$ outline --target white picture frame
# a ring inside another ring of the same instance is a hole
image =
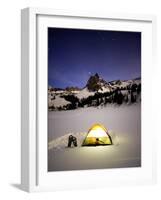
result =
[[[148,184],[156,183],[156,163],[155,132],[152,138],[144,140],[146,135],[150,134],[154,120],[151,116],[152,102],[152,97],[148,97],[148,89],[152,87],[148,81],[152,73],[153,73],[152,66],[155,67],[156,31],[156,21],[155,16],[149,15],[112,14],[108,13],[67,11],[38,8],[27,8],[22,10],[21,21],[21,48],[22,46],[21,60],[21,131],[21,188],[26,191],[30,192],[37,191],[50,191],[67,189],[71,189],[105,187],[113,185]],[[133,31],[138,30],[142,31],[144,40],[142,47],[142,55],[143,59],[142,64],[143,65],[142,72],[143,91],[142,98],[142,167],[138,168],[130,168],[99,170],[89,170],[47,173],[46,169],[47,159],[47,134],[42,135],[41,130],[46,130],[47,122],[41,123],[44,118],[47,118],[46,111],[41,107],[47,103],[46,91],[47,69],[46,60],[47,54],[44,54],[46,47],[46,43],[43,39],[45,34],[44,30],[49,24],[52,25],[54,19],[54,26],[65,27],[65,23],[67,27],[82,27],[82,20],[83,20],[83,27],[90,29],[94,28],[107,29],[106,22],[110,21],[111,30],[120,30]],[[43,54],[44,59],[40,61],[38,57]],[[83,177],[87,177],[85,182]],[[148,128],[144,125],[148,124]],[[40,37],[42,37],[40,43]]]

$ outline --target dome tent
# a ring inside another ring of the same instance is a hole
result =
[[[111,137],[108,132],[106,128],[103,125],[99,124],[94,124],[89,130],[85,139],[83,142],[82,146],[91,146],[108,145],[112,145],[112,141]]]

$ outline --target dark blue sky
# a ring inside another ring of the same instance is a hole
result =
[[[141,77],[141,33],[137,32],[104,31],[94,30],[71,29],[53,28],[48,28],[48,84],[54,87],[64,88],[68,86],[72,86],[83,87],[86,85],[87,81],[92,74],[98,73],[104,80],[109,81],[120,79],[121,80],[125,80],[134,78]]]

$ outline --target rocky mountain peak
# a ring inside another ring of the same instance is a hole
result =
[[[95,75],[90,76],[89,80],[87,82],[86,87],[87,87],[89,91],[95,92],[102,88],[103,85],[107,84],[107,82],[105,80],[101,79],[99,75],[98,74],[97,72]]]

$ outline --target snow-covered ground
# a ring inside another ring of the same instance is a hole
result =
[[[96,93],[94,92],[90,92],[86,87],[80,91],[79,90],[79,94],[78,92],[75,96],[79,98],[78,99],[86,98],[90,96],[92,96]]]
[[[48,149],[48,170],[51,171],[74,170],[95,169],[109,168],[130,167],[139,167],[141,164],[141,107],[140,103],[136,103],[138,104],[115,106],[117,105],[109,105],[105,107],[100,108],[92,107],[66,111],[53,111],[49,112],[48,117],[48,142],[49,140]],[[100,123],[104,125],[108,130],[112,138],[114,144],[109,146],[86,147],[82,147],[81,145],[90,127],[96,123]],[[67,149],[68,137],[71,134],[76,136],[78,141],[78,147],[68,148]]]
[[[52,107],[52,105],[56,107],[63,106],[70,104],[72,104],[70,102],[65,100],[65,99],[60,97],[60,96],[56,95],[58,96],[55,96],[55,99],[51,101],[50,98],[48,102],[50,108],[51,105]]]

